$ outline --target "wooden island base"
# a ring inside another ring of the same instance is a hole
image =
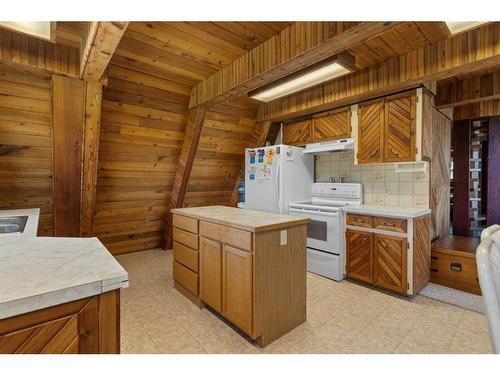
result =
[[[120,288],[95,296],[55,306],[0,320],[0,354],[95,354],[99,353],[106,354],[120,354]]]
[[[173,210],[173,244],[174,256],[173,271],[176,289],[199,307],[207,305],[261,346],[265,346],[306,321],[306,226],[308,219],[264,213],[227,207],[217,206],[211,207],[177,209]]]

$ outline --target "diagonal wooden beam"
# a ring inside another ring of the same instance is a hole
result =
[[[402,24],[402,22],[362,22],[354,25],[340,22],[335,23],[321,22],[297,22],[234,61],[194,87],[191,96],[190,104],[191,108],[204,103],[215,103],[228,100],[246,94],[246,93],[313,64],[390,30]],[[335,26],[336,32],[331,32],[331,26]]]
[[[163,248],[167,249],[171,248],[172,242],[172,218],[171,209],[182,207],[190,176],[192,167],[199,141],[207,109],[207,107],[203,105],[195,108],[189,111],[188,122],[186,128],[182,147],[178,162],[178,164],[170,197],[165,222],[163,236]]]
[[[254,135],[253,133],[252,137],[254,141],[252,147],[259,147],[263,146],[267,138],[271,124],[271,121],[263,121],[265,122],[255,124]],[[238,201],[238,195],[239,197],[238,188],[239,182],[244,179],[245,167],[245,160],[244,160],[237,177],[236,182],[231,195],[228,205],[231,206],[236,206]]]
[[[85,24],[82,37],[82,42],[80,48],[80,78],[87,80],[100,80],[102,77],[125,31],[128,26],[128,22],[115,22],[93,21]]]
[[[381,96],[417,87],[428,81],[438,81],[456,76],[498,67],[500,63],[500,23],[495,22],[468,32],[457,35],[396,57],[391,58],[382,63],[289,96],[259,106],[257,121],[267,120],[276,121],[299,117],[313,113],[337,108]]]

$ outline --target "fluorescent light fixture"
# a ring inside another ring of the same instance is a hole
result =
[[[446,24],[451,34],[455,34],[463,32],[479,26],[487,22],[485,21],[445,21]]]
[[[54,22],[48,21],[18,22],[8,22],[0,21],[0,26],[12,30],[16,32],[27,34],[41,39],[48,40],[48,41],[52,40],[52,23]]]
[[[351,55],[343,54],[342,58],[338,55],[306,68],[293,74],[248,93],[248,96],[254,99],[265,102],[269,102],[276,99],[305,89],[336,78],[350,73],[354,71],[354,57]]]

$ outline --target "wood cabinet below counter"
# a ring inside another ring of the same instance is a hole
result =
[[[430,215],[407,219],[347,213],[346,218],[346,271],[348,278],[357,281],[398,294],[407,295],[413,295],[429,281],[430,275],[430,232],[431,228]]]
[[[306,317],[306,226],[308,219],[219,206],[173,210],[174,272],[174,287],[199,307],[208,306],[262,346],[270,343],[305,321]]]

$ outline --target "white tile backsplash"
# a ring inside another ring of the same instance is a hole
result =
[[[350,151],[348,152],[335,152],[323,154],[315,156],[315,182],[328,182],[330,177],[333,177],[337,183],[341,176],[345,178],[345,182],[353,182],[362,184],[364,193],[363,195],[364,203],[369,204],[391,206],[429,208],[429,172],[407,173],[396,173],[395,168],[393,163],[378,164],[370,165],[354,165],[354,152]]]

